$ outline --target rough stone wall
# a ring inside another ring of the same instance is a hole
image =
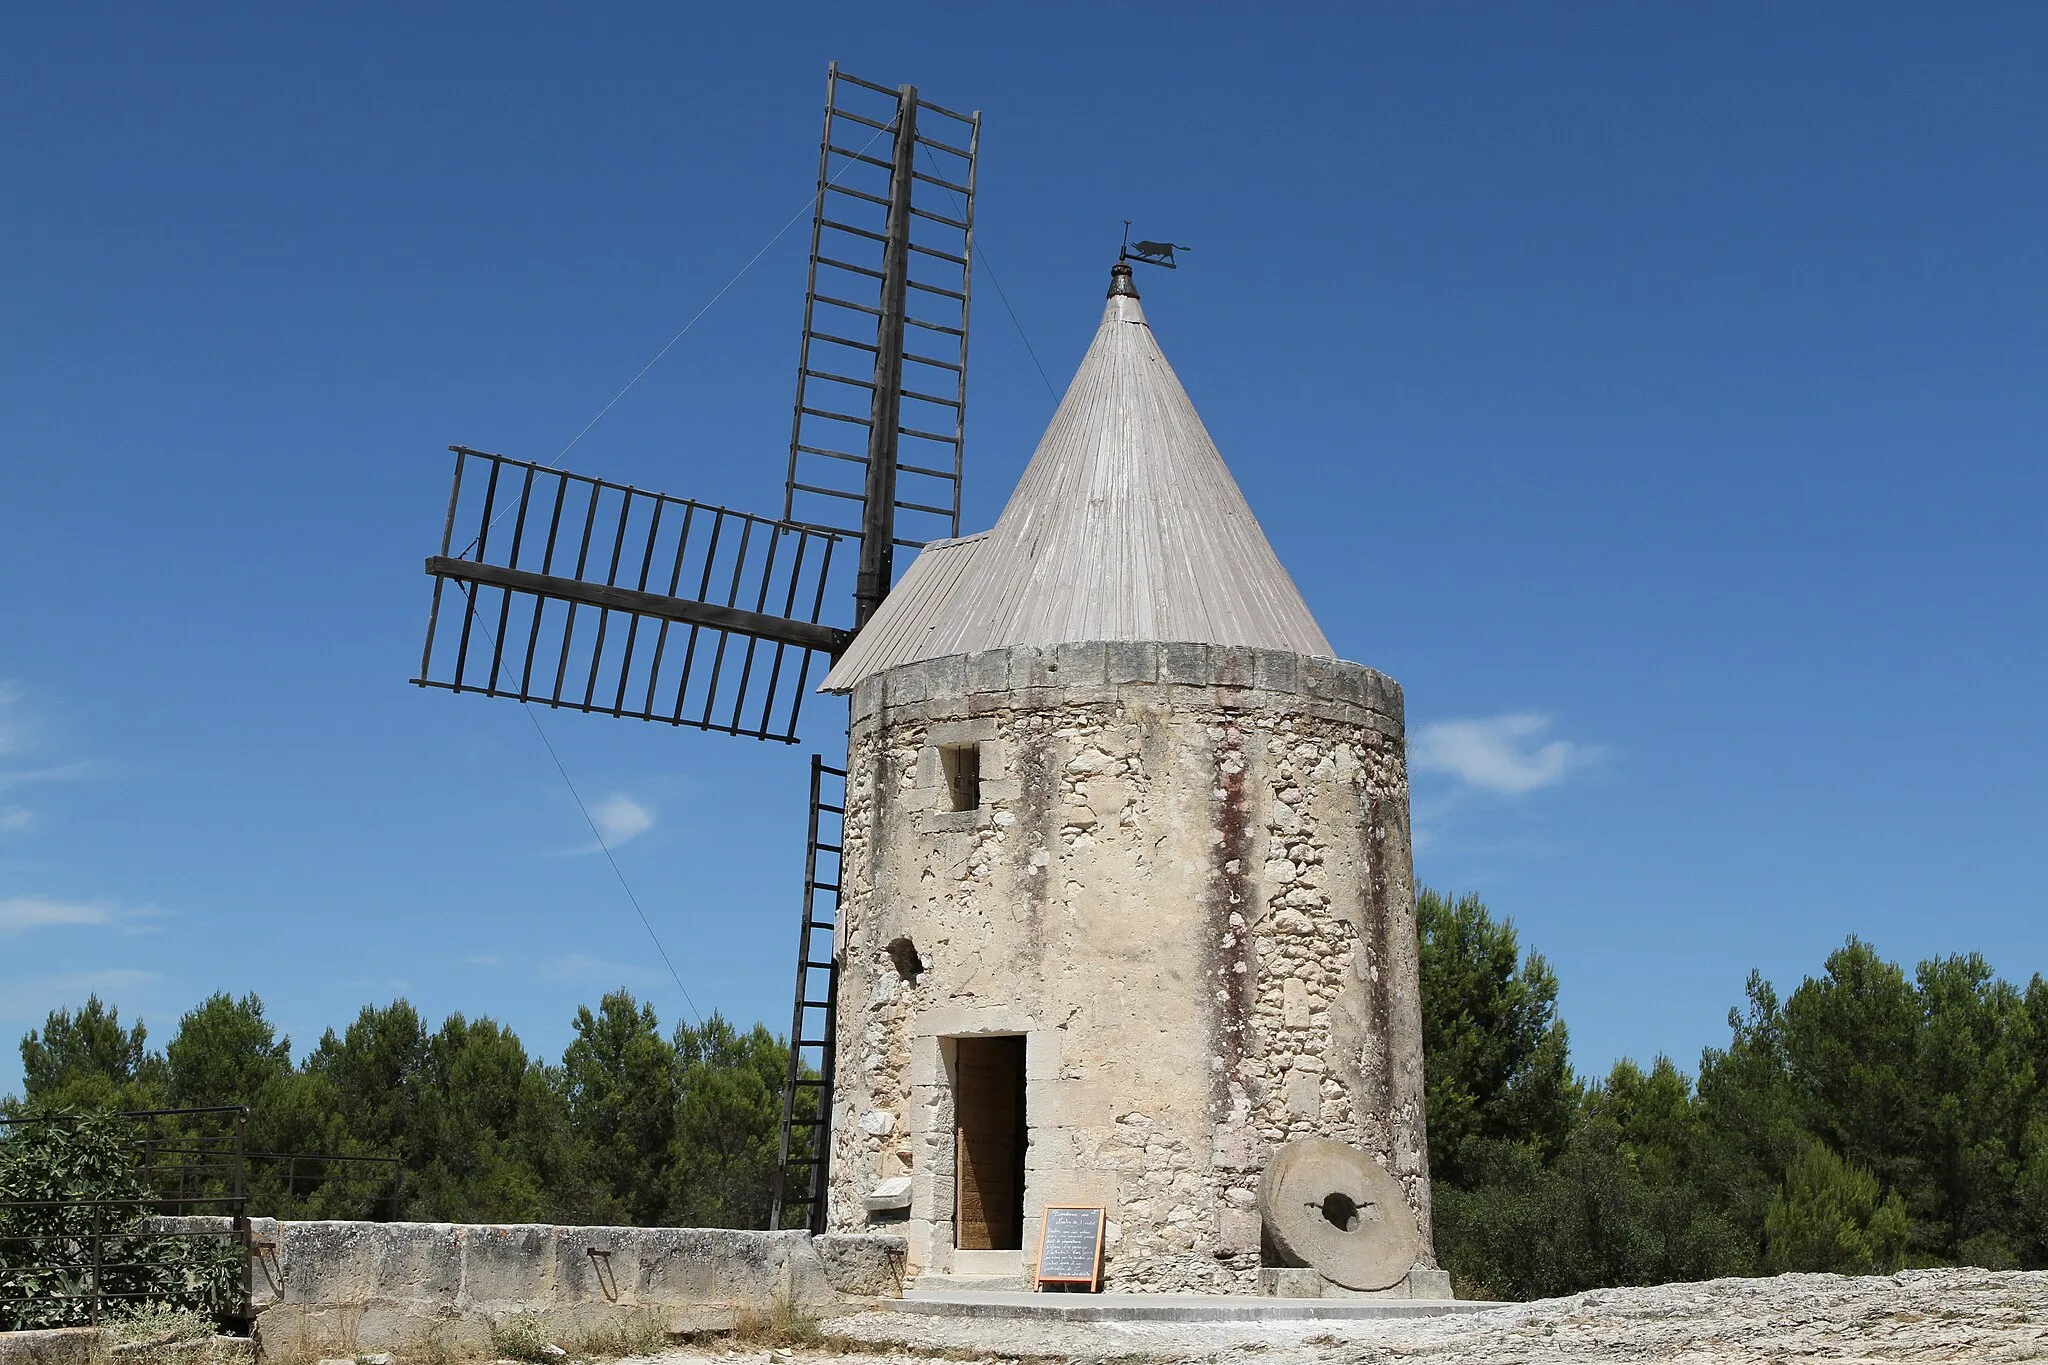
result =
[[[853,1299],[901,1294],[904,1243],[889,1236],[813,1237],[804,1232],[529,1225],[472,1225],[254,1219],[252,1290],[260,1355],[300,1360],[374,1352],[491,1354],[491,1326],[513,1316],[539,1316],[566,1339],[653,1319],[669,1333],[728,1328],[738,1307],[768,1308],[779,1298],[820,1309]],[[166,1218],[155,1221],[166,1231],[225,1228],[226,1218]]]
[[[1400,690],[1357,664],[1194,645],[1099,644],[996,651],[909,665],[865,682],[853,697],[840,938],[842,953],[831,1226],[899,1231],[908,1238],[911,1273],[954,1271],[952,1039],[986,1033],[1026,1037],[1027,1121],[1025,1262],[1035,1253],[1038,1219],[1048,1203],[1100,1204],[1111,1210],[1105,1274],[1115,1289],[1256,1291],[1261,1255],[1255,1184],[1273,1148],[1294,1136],[1327,1136],[1362,1146],[1402,1181],[1428,1247],[1429,1215],[1414,912]],[[980,746],[981,804],[971,812],[946,810],[940,750],[969,743]],[[908,1220],[873,1223],[864,1199],[884,1179],[912,1178]],[[923,970],[904,973],[900,940],[912,945]]]

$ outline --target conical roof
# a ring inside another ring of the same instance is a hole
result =
[[[1127,265],[1118,264],[1099,331],[996,526],[983,534],[927,545],[824,681],[824,691],[849,691],[864,677],[902,664],[999,647],[1099,641],[1185,642],[1252,647],[1332,658],[1333,651],[1262,531],[1144,317]]]

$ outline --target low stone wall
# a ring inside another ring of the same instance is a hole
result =
[[[745,1230],[284,1221],[256,1219],[253,1283],[257,1339],[262,1356],[313,1359],[441,1345],[460,1353],[490,1353],[492,1326],[521,1315],[541,1318],[559,1340],[657,1324],[668,1333],[722,1329],[741,1307],[766,1308],[778,1300],[821,1309],[853,1299],[900,1296],[905,1255],[903,1239],[884,1236],[830,1236]],[[161,1219],[163,1230],[199,1230],[226,1220]]]
[[[251,1365],[255,1358],[252,1340],[231,1336],[203,1336],[193,1339],[118,1344],[114,1334],[98,1326],[0,1332],[0,1365],[123,1365],[124,1361],[147,1361],[151,1365]]]
[[[105,1334],[96,1327],[69,1328],[0,1332],[0,1365],[92,1365],[106,1350]]]

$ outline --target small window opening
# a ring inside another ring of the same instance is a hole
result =
[[[940,747],[939,754],[947,809],[954,812],[971,811],[980,807],[980,776],[979,747],[973,744]]]
[[[912,941],[906,937],[899,937],[887,945],[887,952],[897,972],[902,979],[914,985],[926,968]]]
[[[1352,1198],[1340,1191],[1326,1196],[1321,1205],[1322,1214],[1329,1223],[1346,1232],[1357,1231],[1360,1222],[1358,1206]]]

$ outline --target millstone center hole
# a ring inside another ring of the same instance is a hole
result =
[[[1359,1207],[1351,1197],[1341,1192],[1328,1194],[1321,1204],[1323,1217],[1332,1225],[1345,1232],[1356,1231],[1360,1224]]]

